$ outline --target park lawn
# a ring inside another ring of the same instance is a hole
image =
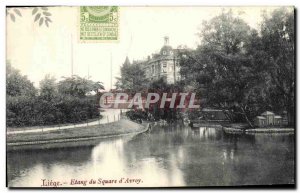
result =
[[[99,118],[92,118],[94,119],[90,119],[86,121],[82,121],[71,124],[73,123],[69,123],[58,124],[48,125],[33,126],[23,127],[7,127],[7,132],[18,131],[30,130],[39,129],[44,127],[51,128],[57,127],[61,126],[60,127],[72,125],[77,124],[75,125],[80,124],[89,123],[99,120]],[[100,119],[102,118],[101,116]]]
[[[89,126],[78,128],[63,129],[56,131],[51,131],[35,133],[27,133],[13,134],[7,135],[7,143],[20,142],[41,141],[61,139],[66,139],[83,138],[88,137],[109,136],[118,135],[122,134],[140,132],[138,131],[143,131],[144,126],[128,120],[120,120],[120,121],[104,124]]]

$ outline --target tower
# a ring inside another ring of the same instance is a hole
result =
[[[170,37],[166,36],[164,38],[164,45],[167,46],[169,45],[169,38]]]

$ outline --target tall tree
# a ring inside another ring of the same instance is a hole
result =
[[[37,91],[34,87],[33,83],[25,76],[21,75],[21,74],[17,69],[13,68],[9,62],[7,62],[6,69],[6,107],[7,125],[10,126],[10,125],[19,126],[27,125],[35,121],[35,115],[34,106],[36,103],[36,97]]]
[[[269,94],[270,102],[273,108],[279,111],[285,110],[288,114],[288,120],[290,125],[294,125],[295,111],[295,55],[294,12],[284,8],[275,10],[270,16],[265,15],[261,26],[261,41],[262,43],[261,50],[259,50],[263,52],[263,66],[266,71],[270,81]]]
[[[40,81],[40,97],[48,101],[50,101],[56,96],[58,91],[57,90],[57,86],[56,79],[48,74],[49,75],[46,75],[44,79]]]
[[[132,93],[140,92],[144,90],[148,85],[148,81],[146,77],[145,72],[142,68],[142,64],[138,63],[135,63],[131,64],[127,62],[125,62],[121,68],[121,76],[120,78],[116,78],[118,79],[116,85],[117,89],[129,90]]]
[[[295,39],[294,32],[294,13],[286,9],[278,9],[269,15],[265,14],[259,32],[250,28],[245,22],[238,17],[235,17],[231,11],[225,12],[218,16],[203,24],[203,29],[199,34],[202,41],[201,45],[194,51],[188,51],[181,53],[181,73],[186,84],[195,86],[201,97],[206,99],[202,105],[223,109],[229,118],[234,121],[246,120],[251,126],[251,119],[258,114],[265,110],[271,110],[281,114],[285,110],[288,114],[289,125],[293,125],[295,110],[295,63],[294,43]]]
[[[183,54],[181,63],[184,67],[182,73],[185,73],[185,77],[191,77],[186,79],[195,85],[200,93],[200,97],[204,97],[206,106],[222,109],[231,121],[246,121],[252,126],[251,120],[256,109],[254,104],[257,100],[253,97],[259,88],[260,74],[256,72],[256,68],[247,53],[247,46],[251,40],[251,37],[255,34],[255,30],[251,29],[242,19],[234,15],[232,11],[224,12],[208,21],[203,23],[203,29],[199,34],[201,40],[201,44],[196,51]]]

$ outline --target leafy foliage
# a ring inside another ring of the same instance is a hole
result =
[[[183,82],[187,86],[194,87],[200,95],[202,99],[202,107],[208,106],[223,109],[225,113],[231,121],[238,122],[247,122],[252,126],[252,119],[257,115],[263,111],[270,110],[280,113],[287,110],[293,118],[294,100],[294,15],[283,9],[278,9],[273,12],[270,17],[265,16],[261,26],[261,35],[255,30],[250,28],[243,20],[236,16],[230,11],[215,17],[203,23],[203,30],[199,33],[202,43],[196,50],[190,50],[180,53],[181,74],[184,78]]]
[[[264,21],[261,27],[261,36],[260,40],[262,45],[260,48],[260,53],[263,53],[264,62],[261,64],[267,73],[269,80],[272,84],[268,87],[269,101],[270,105],[277,110],[284,110],[288,113],[289,123],[294,125],[295,111],[295,38],[294,17],[294,13],[290,12],[283,8],[275,10],[270,16],[264,15]],[[262,60],[259,57],[258,60]]]
[[[40,83],[40,87],[39,92],[35,89],[33,85],[27,78],[28,77],[22,75],[8,63],[7,66],[7,80],[6,84],[7,106],[7,126],[23,126],[48,125],[66,123],[75,123],[85,121],[94,118],[99,118],[99,113],[97,101],[97,96],[87,96],[86,93],[92,89],[98,90],[99,89],[103,89],[103,85],[99,82],[94,82],[77,76],[71,77],[57,83],[55,79],[49,75],[46,75],[44,79]]]
[[[19,71],[15,69],[11,66],[10,62],[8,62],[6,66],[6,92],[8,96],[18,96],[22,95],[27,96],[34,96],[37,94],[37,90],[34,87],[33,83],[28,80],[26,76],[22,76]]]
[[[101,82],[94,82],[91,80],[87,80],[89,79],[82,78],[76,75],[75,75],[71,77],[64,77],[64,80],[60,81],[58,84],[58,91],[63,94],[65,95],[69,95],[79,97],[83,97],[85,96],[87,92],[92,91],[99,92],[99,90],[104,89],[104,88]]]
[[[24,7],[26,8],[7,8],[6,11],[6,15],[10,17],[10,19],[14,22],[16,21],[16,17],[15,14],[19,16],[20,17],[22,17],[21,10],[24,9],[32,9],[32,14],[34,17],[34,22],[38,22],[38,25],[41,26],[44,24],[48,27],[50,26],[48,25],[52,22],[51,18],[52,14],[49,12],[47,7],[40,7],[28,8]]]
[[[116,85],[117,89],[129,90],[133,93],[144,90],[149,85],[147,84],[148,80],[147,79],[144,71],[139,63],[129,64],[125,63],[121,68],[121,76],[120,78],[116,78],[118,79]]]

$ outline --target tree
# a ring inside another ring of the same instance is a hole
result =
[[[180,117],[181,119],[180,109],[176,109],[176,106],[179,105],[180,101],[179,93],[183,91],[181,82],[177,82],[174,84],[168,84],[165,78],[166,77],[161,77],[161,78],[150,83],[148,90],[149,93],[156,93],[160,95],[160,99],[154,104],[150,104],[150,108],[145,110],[150,113],[151,113],[153,118],[158,120],[160,119],[167,120],[167,122],[171,122],[179,120],[181,120]],[[169,101],[165,102],[165,104],[163,108],[160,107],[162,97],[164,93],[167,93],[167,98],[171,98],[173,93],[177,93],[177,97],[175,100],[174,108],[170,108],[170,103]]]
[[[270,16],[265,15],[261,26],[261,39],[262,45],[259,51],[262,52],[263,60],[262,65],[265,70],[270,82],[270,86],[268,88],[268,92],[271,106],[275,109],[279,111],[286,111],[288,114],[288,121],[290,125],[294,125],[295,111],[295,55],[294,12],[283,8],[275,10]],[[259,57],[257,60],[261,60]]]
[[[48,74],[47,74],[44,79],[40,81],[40,97],[45,100],[50,101],[56,96],[58,92],[57,87],[56,79]]]
[[[40,81],[40,84],[39,95],[37,99],[37,103],[35,106],[35,108],[39,115],[40,119],[40,124],[43,125],[48,125],[60,123],[63,119],[63,116],[61,110],[59,109],[57,104],[61,101],[61,97],[58,93],[57,83],[55,78],[50,76],[51,75],[47,74],[44,79]]]
[[[35,116],[34,105],[36,102],[36,97],[37,91],[34,87],[33,83],[28,80],[26,76],[22,76],[18,70],[12,67],[10,63],[7,61],[6,70],[6,103],[7,125],[9,126],[13,125],[16,126],[20,126],[27,125],[35,121]]]
[[[181,75],[185,84],[196,88],[203,100],[201,105],[223,109],[228,118],[233,121],[246,121],[252,126],[251,119],[266,110],[276,111],[278,113],[288,112],[289,125],[293,125],[295,110],[294,99],[295,101],[295,93],[294,35],[294,16],[293,12],[283,9],[276,9],[270,16],[265,15],[261,25],[260,33],[252,29],[242,20],[237,17],[234,17],[231,11],[225,12],[205,23],[203,29],[199,34],[202,41],[201,45],[195,50],[187,50],[180,54]]]
[[[257,68],[253,63],[251,59],[247,54],[247,46],[250,42],[252,37],[256,31],[252,29],[241,19],[233,15],[232,11],[224,12],[208,21],[203,23],[203,29],[199,35],[202,41],[200,46],[194,51],[190,51],[181,55],[181,65],[183,68],[181,72],[187,83],[194,85],[202,98],[203,106],[207,106],[222,109],[229,119],[236,122],[247,121],[249,125],[252,125],[251,121],[257,109],[253,103],[257,102],[255,95],[259,89],[261,80],[260,73],[257,73]]]
[[[58,91],[63,94],[68,95],[76,96],[78,97],[82,97],[86,96],[87,92],[91,91],[100,92],[98,91],[105,88],[101,82],[94,82],[94,81],[79,77],[80,76],[75,75],[71,77],[64,77],[64,80],[60,81],[58,84]]]
[[[146,77],[145,73],[140,63],[136,63],[130,64],[125,62],[121,68],[121,77],[119,78],[117,78],[117,82],[116,85],[117,89],[129,90],[132,94],[134,93],[143,91],[148,85],[148,81]]]
[[[7,96],[6,107],[7,121],[7,126],[18,126],[50,125],[64,123],[75,123],[83,121],[93,118],[99,118],[99,111],[97,106],[96,97],[92,96],[86,96],[86,93],[91,90],[103,89],[102,83],[84,79],[79,77],[67,78],[58,85],[55,79],[49,75],[46,75],[44,79],[40,81],[39,96],[36,89],[26,76],[22,76],[19,71],[15,69],[8,63],[7,66],[7,90],[6,88]]]
[[[100,93],[100,90],[104,90],[104,88],[103,83],[99,81],[93,82],[94,81],[89,81],[90,86],[90,90],[92,90],[96,92],[96,93]]]
[[[7,62],[6,67],[6,94],[10,96],[21,96],[19,95],[33,96],[37,94],[37,91],[34,87],[33,83],[31,81],[30,82],[26,76],[22,76],[19,71],[11,66],[10,62]]]

